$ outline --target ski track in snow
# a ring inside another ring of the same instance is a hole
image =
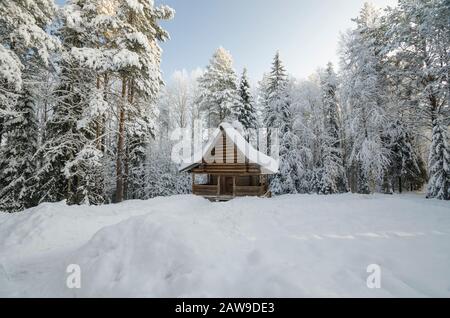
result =
[[[430,235],[450,235],[449,233],[445,233],[438,231],[432,231],[428,233],[420,232],[411,232],[413,233],[390,231],[381,231],[383,232],[372,233],[374,232],[366,233],[344,234],[322,234],[300,235],[292,235],[289,237],[299,240],[311,240],[309,239],[321,240],[325,238],[332,239],[338,239],[351,240],[359,238],[357,237],[372,238],[390,239],[393,238],[403,238],[423,236]]]
[[[0,297],[117,297],[400,297],[450,297],[450,202],[426,200],[417,195],[387,196],[380,195],[366,196],[347,194],[333,196],[297,195],[277,197],[271,199],[243,198],[224,203],[213,203],[195,196],[178,196],[142,201],[131,201],[115,205],[96,207],[67,207],[63,203],[45,204],[18,214],[0,214]],[[377,291],[366,288],[367,268],[369,264],[379,264],[382,269],[382,288]],[[67,264],[79,264],[82,269],[82,288],[78,290],[66,288]]]

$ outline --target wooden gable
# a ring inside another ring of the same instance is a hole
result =
[[[205,164],[246,164],[246,158],[244,154],[239,150],[235,143],[228,135],[221,131],[221,137],[217,138],[215,144],[210,148],[212,149],[203,155],[202,162]]]
[[[210,139],[200,152],[196,152],[190,159],[184,161],[179,170],[181,172],[189,171],[195,173],[207,172],[207,170],[214,169],[229,173],[235,172],[239,174],[245,173],[248,174],[261,174],[266,175],[278,173],[278,162],[269,156],[253,148],[237,130],[232,126],[223,122],[216,131],[212,135]],[[218,173],[216,170],[214,173]]]

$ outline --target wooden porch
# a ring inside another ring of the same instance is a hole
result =
[[[243,176],[238,176],[222,175],[214,176],[208,175],[208,184],[195,184],[195,173],[193,176],[193,186],[192,184],[193,194],[202,196],[211,200],[212,201],[227,201],[236,197],[255,196],[262,197],[268,195],[267,190],[266,177],[261,175],[251,176],[245,176],[248,178],[254,178],[249,180],[249,182],[243,182]],[[251,183],[244,185],[241,183]]]

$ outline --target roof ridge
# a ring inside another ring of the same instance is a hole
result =
[[[201,150],[201,157],[200,155],[200,151],[189,158],[190,162],[181,165],[180,172],[186,171],[200,165],[203,159],[212,149],[221,136],[220,132],[225,132],[226,135],[233,143],[249,162],[259,165],[263,173],[270,174],[277,173],[279,166],[277,161],[271,157],[256,149],[248,142],[238,130],[238,129],[231,124],[226,122],[222,122],[217,129],[213,132],[212,136]]]

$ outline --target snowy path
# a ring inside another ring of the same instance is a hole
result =
[[[302,195],[284,196],[271,199],[243,198],[224,203],[213,203],[194,196],[180,196],[143,201],[132,201],[117,205],[97,207],[67,207],[63,204],[45,204],[21,214],[0,214],[0,296],[51,296],[66,297],[95,296],[108,297],[121,296],[166,297],[270,297],[397,297],[450,297],[450,203],[424,199],[416,195],[394,196],[364,196],[347,194],[326,197]],[[82,274],[82,288],[78,290],[66,288],[66,266],[73,263],[81,265]],[[366,285],[367,267],[370,263],[381,266],[381,290],[368,289]]]

